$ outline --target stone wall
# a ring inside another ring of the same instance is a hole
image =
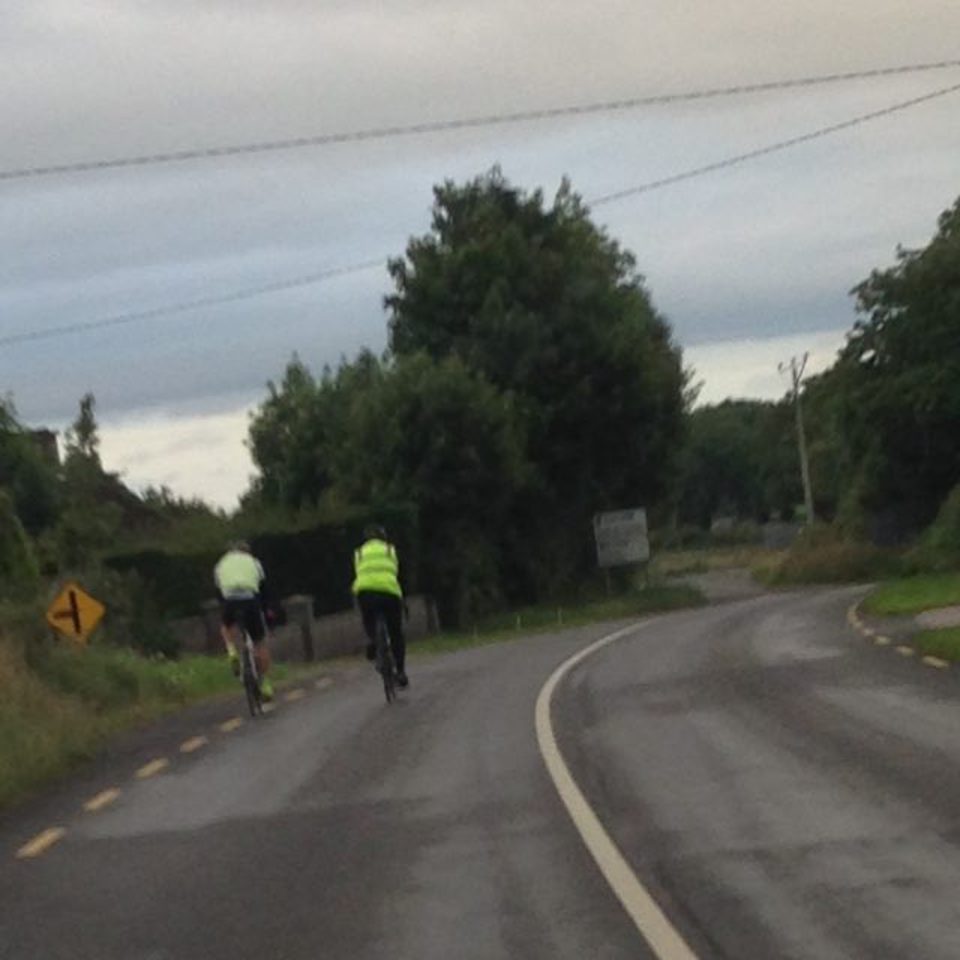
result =
[[[317,618],[312,615],[312,598],[305,596],[288,597],[283,601],[287,616],[287,623],[274,629],[271,635],[270,650],[274,660],[290,662],[307,662],[357,654],[363,650],[364,638],[359,612],[352,610]],[[173,620],[170,625],[184,652],[220,655],[223,651],[220,635],[220,610],[216,600],[204,604],[203,615]],[[432,602],[426,597],[411,597],[408,601],[410,615],[405,627],[408,640],[416,640],[436,631],[436,616]]]

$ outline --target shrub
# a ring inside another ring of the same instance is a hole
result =
[[[105,605],[106,611],[103,623],[94,636],[95,641],[118,647],[129,647],[148,655],[158,654],[168,658],[175,658],[180,654],[179,643],[169,625],[169,614],[158,601],[150,585],[142,576],[133,570],[121,572],[105,566],[75,577],[85,590]]]
[[[898,554],[861,541],[847,538],[838,528],[825,524],[817,524],[804,529],[794,544],[781,559],[755,572],[760,579],[775,585],[866,581],[896,574],[902,565]]]
[[[930,547],[960,556],[960,484],[958,484],[945,499],[939,511],[937,518],[930,528],[925,539]]]
[[[10,596],[24,596],[33,592],[39,586],[39,569],[31,543],[14,508],[13,500],[5,490],[0,487],[0,593]]]

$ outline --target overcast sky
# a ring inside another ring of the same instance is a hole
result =
[[[596,0],[592,3],[429,0],[158,0],[118,3],[33,0],[0,5],[0,169],[289,137],[953,58],[960,29],[957,0],[766,0]],[[33,180],[0,181],[0,336],[111,317],[397,254],[410,236],[427,229],[432,185],[445,177],[465,180],[499,163],[512,182],[552,194],[565,174],[588,200],[896,103],[960,81],[953,71],[396,140]],[[636,255],[653,297],[704,383],[703,398],[781,395],[776,360],[809,349],[818,368],[828,363],[854,318],[848,290],[873,268],[891,263],[897,245],[921,246],[933,232],[937,215],[960,195],[960,95],[956,95],[731,169],[595,209],[595,218]],[[229,506],[246,485],[251,466],[243,445],[248,411],[295,350],[316,369],[362,346],[384,346],[386,270],[379,268],[264,297],[55,339],[0,346],[0,392],[10,391],[28,423],[63,426],[86,389],[97,394],[106,463],[133,484],[158,483]]]

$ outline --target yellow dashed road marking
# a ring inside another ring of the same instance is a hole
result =
[[[878,632],[860,621],[857,610],[859,604],[854,604],[848,609],[847,616],[848,622],[859,632],[867,638],[872,638],[875,645],[882,647],[893,645],[891,638]],[[951,666],[950,662],[935,656],[921,656],[921,662],[930,667],[943,670]],[[911,646],[904,644],[894,646],[896,652],[904,657],[914,657],[918,652]]]
[[[294,702],[301,699],[305,696],[305,690],[298,688],[287,692],[284,696],[284,700],[288,702]]]
[[[180,752],[186,754],[194,752],[208,743],[208,739],[204,736],[196,736],[183,742],[180,747]]]
[[[239,717],[235,717],[220,724],[219,729],[223,732],[228,733],[236,730],[243,724],[243,720]]]
[[[328,677],[323,677],[315,681],[315,686],[318,690],[322,690],[332,686],[333,682],[332,678]]]
[[[146,779],[152,777],[166,769],[169,765],[169,761],[165,758],[159,758],[149,762],[139,769],[135,775],[137,779]]]
[[[272,702],[264,702],[262,705],[262,710],[264,714],[270,714],[276,710],[276,705]]]
[[[67,831],[61,827],[54,827],[43,831],[19,849],[16,855],[17,859],[30,859],[39,856],[61,839]]]
[[[115,801],[120,794],[120,790],[116,788],[110,788],[99,793],[83,804],[83,809],[87,812],[97,812]]]

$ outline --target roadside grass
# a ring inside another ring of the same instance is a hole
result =
[[[567,608],[559,604],[543,604],[524,608],[485,619],[469,630],[437,634],[411,643],[411,653],[434,654],[514,640],[527,635],[662,612],[701,605],[705,602],[701,591],[687,585],[668,585],[659,584],[633,590],[614,596],[591,599]]]
[[[779,561],[784,556],[785,551],[774,550],[758,545],[747,544],[735,546],[694,549],[668,550],[655,554],[650,564],[651,574],[660,578],[742,568],[750,568]]]
[[[0,809],[90,758],[111,734],[148,722],[192,702],[237,691],[239,685],[223,658],[191,656],[175,661],[149,660],[129,650],[102,646],[79,649],[45,640],[26,642],[8,632],[0,636]],[[272,680],[282,682],[303,671],[276,663],[271,671]]]
[[[192,702],[237,693],[239,685],[222,657],[185,656],[177,660],[151,659],[125,648],[95,643],[84,649],[48,638],[35,611],[0,608],[0,808],[6,807],[91,758],[112,734],[146,723]],[[543,604],[488,618],[469,631],[437,635],[411,644],[411,653],[442,653],[473,646],[512,640],[518,636],[700,605],[705,601],[699,590],[683,584],[655,584],[610,596],[593,596],[568,606]],[[274,664],[270,678],[280,684],[315,672],[317,666]]]
[[[0,647],[0,808],[18,798],[37,785],[60,774],[84,756],[88,756],[96,741],[96,733],[88,713],[80,701],[59,696],[28,669],[16,650],[4,642]]]
[[[922,655],[939,657],[952,662],[960,660],[960,627],[954,627],[923,631],[914,638],[913,643]]]
[[[862,608],[866,613],[876,615],[907,615],[939,607],[960,604],[960,572],[919,575],[887,581],[879,586],[863,601]]]

